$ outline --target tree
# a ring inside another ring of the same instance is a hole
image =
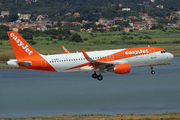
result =
[[[15,14],[10,14],[9,17],[9,21],[12,22],[18,20],[18,16],[16,12]]]
[[[9,27],[4,25],[0,25],[0,31],[9,31]]]
[[[58,40],[62,40],[62,35],[60,33],[58,36]]]
[[[25,39],[29,40],[33,40],[33,34],[31,33],[25,32],[27,33],[25,33],[21,36]]]
[[[98,27],[95,23],[92,28],[93,28],[93,31],[97,31],[97,27]]]
[[[34,30],[30,28],[26,28],[22,30],[19,30],[19,34],[23,34],[28,33],[34,34]]]
[[[71,35],[70,30],[67,29],[63,29],[63,34],[66,35]]]
[[[6,31],[0,31],[0,40],[8,40],[9,39]]]
[[[157,24],[156,29],[163,29],[163,25],[164,24],[161,23]]]
[[[8,40],[9,39],[7,33],[8,30],[9,32],[9,27],[4,25],[0,25],[0,40]]]
[[[156,28],[156,26],[154,24],[151,28],[151,30],[157,29]]]
[[[72,42],[82,42],[82,39],[80,35],[76,33],[75,33],[69,37],[68,40]]]
[[[52,39],[56,39],[56,35],[51,34],[50,36]]]

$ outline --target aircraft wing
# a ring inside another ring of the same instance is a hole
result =
[[[81,49],[82,52],[86,60],[89,61],[89,66],[92,66],[93,70],[99,68],[106,69],[108,65],[109,66],[116,64],[112,62],[107,62],[95,60],[91,59],[83,49]]]

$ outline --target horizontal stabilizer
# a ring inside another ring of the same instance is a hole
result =
[[[28,66],[32,65],[32,62],[30,61],[23,61],[25,62],[18,61],[15,59],[11,59],[9,62],[8,60],[6,64],[9,65],[17,67],[19,67],[19,64],[26,66]]]
[[[29,66],[33,64],[32,63],[31,61],[19,62],[18,60],[18,63],[25,66]]]

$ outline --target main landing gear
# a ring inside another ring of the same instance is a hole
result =
[[[151,74],[154,75],[155,73],[155,71],[153,69],[153,65],[150,65],[151,69]]]
[[[92,78],[97,79],[100,81],[104,78],[103,77],[100,73],[98,76],[95,70],[93,74],[92,73]]]

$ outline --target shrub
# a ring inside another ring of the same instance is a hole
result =
[[[177,44],[179,44],[180,42],[180,41],[176,40],[173,40],[172,43]]]
[[[125,35],[121,37],[121,40],[128,40],[129,38]]]
[[[134,38],[130,36],[129,39],[133,39]]]
[[[153,39],[151,37],[147,35],[147,36],[142,37],[145,39]]]
[[[57,43],[57,41],[55,40],[53,40],[52,43]]]
[[[122,35],[126,35],[126,33],[127,32],[123,31]]]
[[[56,35],[51,34],[51,36],[50,34],[51,39],[56,39]]]
[[[87,38],[82,39],[85,41],[86,41],[89,39]]]
[[[139,36],[139,40],[142,40],[142,36]]]

